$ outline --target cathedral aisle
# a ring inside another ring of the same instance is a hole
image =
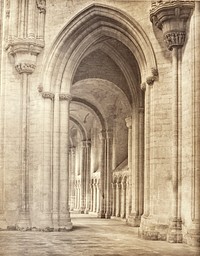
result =
[[[88,215],[72,214],[72,220],[74,227],[72,231],[68,232],[32,232],[4,231],[0,232],[0,256],[40,256],[38,255],[47,256],[64,256],[68,255],[73,256],[141,256],[173,256],[195,256],[199,255],[198,248],[194,248],[184,244],[170,244],[166,242],[158,241],[148,241],[139,239],[137,235],[138,230],[124,224],[124,222],[112,219],[111,220],[101,219]]]

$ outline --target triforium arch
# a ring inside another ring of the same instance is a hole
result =
[[[53,107],[48,109],[53,112],[52,128],[47,128],[52,134],[52,152],[49,145],[44,145],[44,151],[49,152],[49,158],[44,159],[44,166],[49,166],[53,161],[53,181],[51,181],[53,189],[52,219],[49,214],[49,219],[45,224],[54,228],[67,229],[71,228],[68,206],[69,200],[69,187],[76,183],[76,191],[70,197],[70,202],[74,205],[69,208],[83,212],[95,211],[99,217],[111,218],[112,212],[112,178],[113,172],[126,168],[129,173],[122,185],[124,189],[123,200],[126,206],[122,211],[122,218],[126,217],[131,225],[138,226],[144,209],[143,199],[144,195],[143,187],[144,165],[144,118],[145,112],[144,88],[149,79],[153,83],[157,75],[156,61],[150,41],[139,25],[131,18],[119,10],[104,5],[92,4],[77,15],[65,26],[56,38],[45,61],[42,80],[44,92],[50,92],[54,95],[53,100]],[[75,149],[75,145],[71,145],[71,154],[68,153],[70,132],[69,127],[70,114],[72,116],[71,120],[79,120],[79,128],[85,125],[86,139],[81,141],[82,146]],[[69,176],[75,179],[69,185]],[[79,151],[75,158],[73,155],[75,151]],[[96,70],[92,67],[99,64]],[[55,201],[58,197],[60,205]],[[63,182],[63,186],[56,186]],[[47,200],[51,201],[51,194]],[[87,114],[86,109],[91,109]],[[61,204],[65,204],[64,209]]]

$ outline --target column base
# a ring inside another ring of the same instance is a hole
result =
[[[195,246],[200,247],[200,224],[198,223],[194,223],[190,228],[189,227],[187,231],[186,240],[187,244],[191,246]]]
[[[182,223],[181,219],[177,218],[172,218],[170,221],[167,237],[167,241],[170,243],[182,243],[183,239],[182,230]]]
[[[60,214],[59,223],[58,231],[65,232],[63,231],[68,231],[72,230],[73,226],[71,221],[70,214],[68,213],[64,214]]]
[[[54,229],[52,219],[52,214],[49,212],[45,212],[47,213],[42,213],[42,216],[40,220],[40,229],[45,232],[52,232]]]
[[[85,209],[84,213],[87,214],[89,214],[90,210],[91,209],[86,208],[88,209]]]
[[[0,230],[6,230],[7,228],[7,223],[3,213],[1,213],[0,216]]]
[[[134,214],[129,215],[128,217],[127,224],[134,227],[139,227],[140,225],[141,220],[140,216],[137,215],[133,213]]]
[[[167,239],[167,235],[168,227],[170,227],[166,224],[161,224],[156,217],[152,216],[147,216],[143,215],[142,217],[141,215],[141,222],[139,230],[139,237],[146,240],[157,240],[166,241]]]
[[[110,212],[106,212],[105,215],[105,219],[110,219],[111,217],[111,213]]]
[[[86,209],[85,207],[81,207],[80,212],[82,214],[84,214]]]
[[[98,211],[97,217],[100,218],[105,218],[105,212],[101,211],[99,213]]]
[[[20,213],[20,217],[18,222],[16,226],[16,229],[19,230],[23,231],[27,231],[31,230],[30,215],[30,213],[25,211]]]

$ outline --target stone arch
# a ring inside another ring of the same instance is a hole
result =
[[[120,10],[107,6],[98,4],[93,4],[88,7],[76,15],[61,31],[55,40],[45,61],[43,76],[43,83],[45,86],[47,91],[57,91],[70,92],[71,81],[73,76],[74,71],[76,68],[86,50],[97,41],[103,39],[103,37],[110,36],[120,41],[130,49],[137,61],[140,69],[142,80],[144,80],[151,72],[151,67],[156,68],[157,65],[153,49],[150,41],[145,33],[137,22],[126,14],[125,14]],[[73,46],[71,43],[73,40]]]

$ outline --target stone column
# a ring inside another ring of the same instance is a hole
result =
[[[138,159],[139,179],[138,195],[139,199],[138,204],[138,212],[139,218],[140,220],[144,210],[144,108],[142,107],[140,107],[138,111],[139,111],[139,140]]]
[[[121,197],[122,201],[121,199],[121,218],[125,218],[126,214],[126,181],[122,181],[121,186],[122,190]]]
[[[194,128],[193,132],[194,148],[193,147],[194,160],[192,178],[191,186],[192,186],[192,207],[191,211],[192,219],[192,225],[188,229],[188,234],[187,243],[194,246],[200,246],[200,129],[199,131],[200,124],[200,120],[199,116],[200,110],[200,86],[199,88],[200,80],[200,36],[199,30],[200,22],[200,2],[196,0],[195,4],[194,29],[194,40],[193,42],[195,54],[194,57],[194,86],[194,104],[193,108]]]
[[[106,209],[105,218],[109,219],[111,216],[111,192],[112,168],[111,170],[112,166],[112,131],[107,130],[106,133]]]
[[[132,226],[139,226],[140,224],[139,211],[139,156],[139,117],[138,108],[133,111],[135,111],[132,117],[132,124],[133,122],[132,131],[132,159],[131,178],[131,191],[132,195],[131,206],[131,213],[128,218],[128,224]]]
[[[37,38],[42,39],[44,38],[44,31],[45,21],[46,5],[46,0],[40,1],[41,0],[36,0],[38,11],[39,11],[38,16],[38,25],[37,32],[38,30]]]
[[[91,213],[93,210],[93,204],[94,198],[93,187],[93,183],[90,184],[91,198],[90,211]]]
[[[150,88],[147,83],[143,83],[141,86],[141,88],[144,92],[145,90],[145,113],[144,132],[145,130],[144,139],[145,150],[144,165],[144,207],[143,218],[147,218],[149,216],[150,212]]]
[[[69,154],[68,156],[69,142],[69,115],[70,107],[71,95],[67,94],[61,94],[59,95],[60,103],[60,166],[59,187],[59,229],[64,230],[68,230],[72,229],[72,225],[70,217],[69,208],[69,167],[68,160]]]
[[[127,117],[125,120],[127,128],[128,128],[128,162],[129,178],[129,187],[128,194],[129,192],[128,207],[128,212],[131,213],[132,197],[132,188],[131,184],[132,176],[132,117]]]
[[[94,181],[93,186],[93,212],[96,212],[96,181]]]
[[[91,141],[88,140],[86,143],[86,208],[85,213],[89,213],[91,201],[90,184],[91,171],[90,167],[91,157]]]
[[[104,218],[105,218],[105,181],[106,177],[105,170],[105,155],[106,151],[105,136],[105,131],[101,131],[99,135],[100,141],[100,145],[99,160],[100,178],[100,209],[99,216],[97,217]]]
[[[51,163],[52,149],[52,108],[53,106],[52,101],[54,98],[54,94],[53,94],[49,92],[42,92],[42,96],[44,99],[44,117],[43,138],[43,155],[44,153],[43,162],[43,178],[42,199],[42,209],[41,224],[40,224],[43,229],[48,228],[48,229],[53,227],[52,218],[52,167]]]
[[[173,76],[172,85],[172,187],[173,191],[172,208],[169,229],[167,237],[167,241],[177,243],[182,242],[182,225],[180,209],[180,202],[179,198],[181,194],[180,191],[180,179],[179,179],[181,170],[180,170],[178,162],[179,162],[180,145],[179,136],[179,119],[180,115],[179,102],[179,96],[178,94],[180,83],[179,73],[181,56],[181,49],[185,43],[186,33],[186,23],[189,18],[194,7],[194,1],[175,1],[166,3],[162,1],[154,1],[152,4],[152,8],[150,12],[150,18],[154,25],[161,29],[163,33],[165,43],[167,47],[172,53],[172,72],[173,70],[172,78]]]
[[[113,217],[116,216],[116,184],[114,181],[112,184],[112,188],[113,200],[112,211],[112,215]]]
[[[82,141],[81,150],[81,167],[80,165],[81,173],[81,207],[80,209],[81,213],[84,213],[86,208],[86,171],[87,155],[87,143],[86,141]]]
[[[116,203],[117,201],[116,206],[116,217],[120,217],[121,211],[121,183],[118,181],[116,185]]]
[[[70,160],[71,158],[70,165],[69,173],[70,175],[70,210],[73,210],[75,207],[75,188],[76,190],[75,185],[75,147],[71,147],[70,150]]]
[[[35,32],[35,8],[36,6],[35,1],[30,1],[28,5],[28,38],[34,38],[36,37]],[[19,1],[15,1],[13,2],[17,2]]]
[[[59,93],[55,93],[54,102],[54,112],[53,131],[53,171],[52,175],[53,181],[52,187],[53,191],[52,195],[53,201],[52,199],[53,208],[52,212],[53,224],[55,230],[57,230],[59,227],[59,222],[58,224],[59,215],[58,217],[59,211],[59,149],[59,131],[60,117],[59,112],[60,114],[59,96]]]
[[[10,23],[9,27],[10,39],[17,38],[18,36],[18,12],[19,6],[18,1],[10,1]]]
[[[96,185],[97,193],[97,210],[96,211],[99,216],[100,208],[100,193],[99,189],[100,187],[99,180]]]
[[[17,224],[20,230],[21,229],[29,229],[31,226],[30,216],[29,199],[29,110],[30,106],[29,97],[29,88],[28,75],[32,73],[34,70],[35,66],[31,67],[31,68],[25,63],[20,63],[16,65],[16,69],[21,75],[21,121],[20,119],[21,127],[21,204],[19,220]]]

